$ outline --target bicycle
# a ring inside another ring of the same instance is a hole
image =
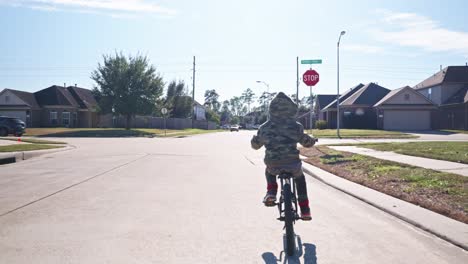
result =
[[[285,246],[287,255],[290,256],[294,255],[295,251],[295,240],[294,225],[295,221],[301,219],[298,213],[298,202],[296,192],[296,188],[294,178],[292,174],[286,172],[282,172],[278,177],[281,183],[281,195],[278,203],[277,204],[280,216],[281,217],[276,218],[280,221],[284,221],[285,223],[284,230],[285,228]]]

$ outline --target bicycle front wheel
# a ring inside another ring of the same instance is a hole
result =
[[[284,210],[286,237],[286,253],[290,256],[294,255],[295,249],[295,237],[293,223],[294,216],[293,212],[292,203],[292,198],[291,187],[290,183],[286,183],[283,188],[284,204]]]

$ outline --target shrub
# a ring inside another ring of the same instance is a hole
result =
[[[319,120],[314,124],[316,124],[316,128],[320,130],[322,129],[326,129],[327,127],[327,122],[323,120]]]

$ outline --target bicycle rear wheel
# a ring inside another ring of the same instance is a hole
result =
[[[295,251],[295,237],[293,223],[294,216],[293,212],[292,203],[292,198],[291,187],[290,183],[286,183],[283,187],[284,205],[284,210],[286,237],[285,241],[286,243],[286,251],[287,255],[291,256],[294,255]]]

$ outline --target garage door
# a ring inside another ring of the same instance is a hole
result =
[[[430,119],[430,111],[413,111],[409,110],[405,111],[391,110],[386,110],[384,113],[384,129],[387,130],[431,130]]]
[[[25,122],[26,122],[26,111],[22,110],[24,111],[0,111],[0,116],[2,116],[13,117],[18,118]]]

